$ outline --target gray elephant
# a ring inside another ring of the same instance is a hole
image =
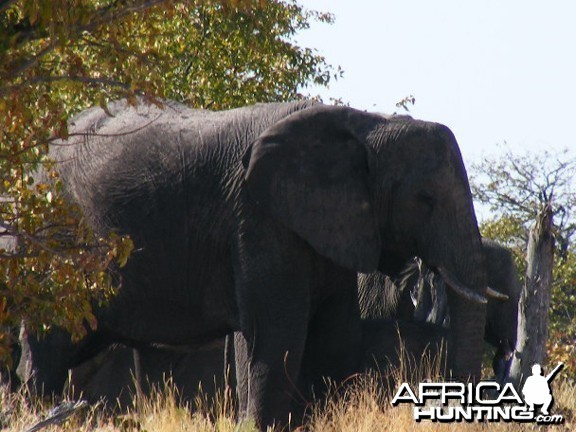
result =
[[[234,385],[233,369],[225,368],[225,340],[221,338],[200,348],[185,352],[156,347],[145,347],[134,349],[120,345],[113,346],[75,368],[71,371],[69,385],[71,394],[77,398],[82,397],[90,402],[105,401],[108,408],[123,410],[131,406],[138,391],[145,395],[150,395],[153,388],[163,389],[169,379],[176,390],[180,401],[193,403],[195,398],[201,395],[209,400],[214,399],[219,392],[223,392],[226,384]]]
[[[24,368],[35,389],[58,393],[64,384],[67,369],[91,357],[115,341],[136,347],[157,344],[190,347],[234,332],[240,412],[263,426],[287,420],[295,384],[300,382],[303,359],[317,390],[324,384],[324,376],[339,381],[360,369],[361,326],[355,273],[376,271],[396,276],[411,256],[420,256],[429,267],[450,281],[449,304],[452,311],[448,365],[454,376],[479,379],[481,372],[481,335],[484,327],[486,280],[481,242],[465,169],[455,137],[445,126],[404,117],[389,118],[344,107],[326,106],[309,102],[260,105],[223,112],[196,111],[173,102],[165,102],[163,109],[142,102],[135,108],[122,101],[110,104],[107,113],[100,108],[89,109],[72,119],[69,141],[53,144],[51,151],[70,198],[80,205],[86,220],[98,234],[114,231],[131,236],[136,248],[125,268],[113,272],[122,288],[107,306],[94,305],[99,328],[74,344],[65,333],[55,330],[43,337],[23,337]]]
[[[105,401],[107,408],[123,410],[133,405],[138,384],[143,395],[150,395],[153,388],[163,389],[168,377],[178,392],[179,400],[185,402],[194,402],[195,398],[201,395],[209,400],[224,392],[226,382],[231,388],[235,388],[233,363],[226,367],[225,343],[224,339],[220,339],[199,349],[188,352],[182,352],[156,347],[142,348],[137,350],[122,346],[114,346],[75,368],[71,371],[69,384],[71,394],[76,398],[82,397],[90,402]],[[448,332],[442,327],[430,324],[405,321],[367,319],[361,321],[362,331],[362,370],[374,370],[382,374],[384,380],[388,382],[390,367],[399,367],[402,362],[407,371],[418,368],[424,357],[436,358],[440,353]]]
[[[420,259],[414,259],[394,282],[382,273],[359,274],[359,292],[361,313],[364,318],[391,318],[424,322],[444,327],[450,327],[450,314],[446,286],[442,278],[426,267]],[[518,307],[522,289],[511,251],[492,240],[482,239],[488,286],[508,297],[507,299],[489,298],[486,311],[486,319],[483,338],[496,349],[492,364],[496,379],[502,383],[507,379],[513,352],[516,344]]]

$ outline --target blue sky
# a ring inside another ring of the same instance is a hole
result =
[[[576,125],[576,1],[493,0],[473,1],[451,0],[399,0],[393,1],[371,0],[298,0],[306,8],[332,12],[337,20],[333,25],[315,23],[296,38],[301,45],[317,49],[332,65],[340,65],[345,71],[344,77],[331,85],[329,89],[308,89],[313,94],[319,93],[327,101],[329,97],[340,98],[357,108],[390,113],[396,111],[395,103],[408,95],[414,95],[416,102],[410,113],[415,117],[444,123],[452,129],[458,139],[466,164],[476,161],[483,155],[496,155],[503,150],[497,145],[506,141],[514,151],[572,148],[576,150],[576,139],[572,131]]]

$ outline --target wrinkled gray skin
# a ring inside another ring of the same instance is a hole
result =
[[[359,274],[359,292],[361,313],[364,318],[390,318],[423,322],[445,327],[450,327],[450,314],[448,304],[448,290],[440,276],[436,275],[418,260],[413,260],[395,282],[380,273]],[[508,301],[489,298],[487,306],[484,339],[496,349],[493,361],[493,367],[496,378],[502,383],[507,378],[513,351],[516,344],[518,307],[521,290],[521,286],[511,251],[491,240],[482,239],[487,275],[488,286],[509,297]]]
[[[136,247],[126,267],[113,272],[122,286],[108,307],[95,309],[99,329],[75,345],[59,330],[40,340],[32,336],[23,342],[25,369],[34,374],[33,384],[37,391],[60,392],[68,369],[89,358],[114,341],[137,347],[153,343],[175,346],[198,346],[234,331],[240,413],[254,419],[260,427],[286,421],[295,385],[304,374],[314,377],[315,390],[324,386],[324,375],[339,382],[359,369],[361,330],[355,273],[378,270],[395,276],[411,256],[420,256],[431,269],[442,268],[479,296],[484,294],[486,286],[480,238],[465,169],[454,135],[445,126],[401,117],[388,118],[348,108],[301,103],[260,105],[223,112],[196,111],[172,102],[164,110],[142,104],[136,110],[122,101],[110,105],[111,118],[101,108],[90,109],[73,118],[69,141],[52,145],[52,153],[70,197],[79,204],[87,220],[98,234],[111,230],[130,235]],[[479,378],[481,367],[480,344],[486,306],[449,293],[452,314],[450,367],[456,376]]]

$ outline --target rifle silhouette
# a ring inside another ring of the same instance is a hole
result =
[[[554,379],[556,374],[564,367],[564,363],[560,362],[546,377],[546,381],[549,382],[551,382],[553,378]]]

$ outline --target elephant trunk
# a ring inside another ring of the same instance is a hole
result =
[[[481,301],[485,297],[486,287],[486,277],[483,250],[471,199],[464,200],[465,205],[454,213],[455,220],[451,227],[452,237],[445,232],[444,239],[451,238],[457,243],[447,246],[445,252],[447,256],[445,269],[449,272],[453,280],[444,280],[449,284],[459,282],[476,294],[476,298],[462,296],[455,288],[447,291],[450,314],[450,326],[448,346],[448,367],[453,377],[464,380],[471,379],[475,382],[481,378],[482,351],[484,330],[486,315],[486,303]],[[460,234],[453,237],[454,231]]]
[[[483,333],[485,314],[485,305],[474,303],[455,294],[449,294],[448,298],[448,302],[451,313],[450,318],[450,327],[448,347],[448,365],[451,375],[458,379],[478,381],[481,377],[482,350],[483,342]]]

